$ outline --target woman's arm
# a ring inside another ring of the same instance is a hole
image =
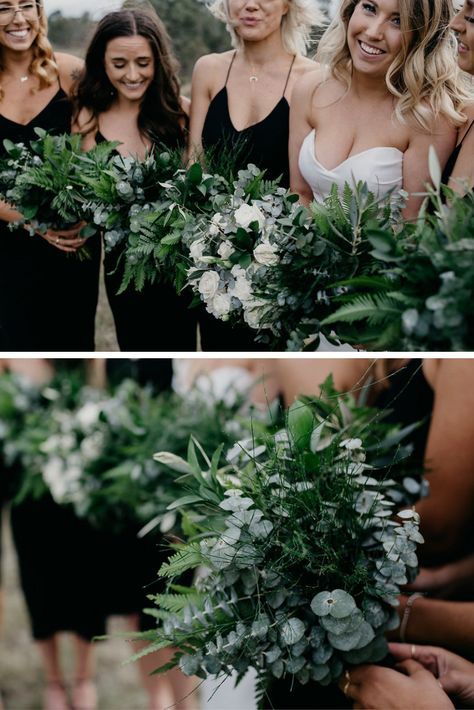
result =
[[[447,601],[425,597],[420,597],[413,601],[405,629],[405,641],[409,643],[419,643],[445,647],[457,653],[470,657],[474,657],[474,602]],[[400,618],[403,618],[408,598],[407,596],[401,596],[398,610]],[[399,639],[400,628],[389,635],[393,639]]]
[[[434,127],[432,132],[426,133],[419,131],[413,132],[407,149],[404,154],[403,165],[403,189],[409,193],[409,197],[403,212],[404,219],[413,220],[417,218],[424,197],[415,193],[426,193],[426,185],[431,183],[428,158],[430,146],[434,147],[441,168],[443,168],[455,146],[457,133],[455,128],[445,120],[439,120]]]
[[[0,204],[0,220],[7,222],[14,222],[22,220],[22,215],[10,205],[8,203],[1,201]]]
[[[471,550],[474,503],[474,427],[472,415],[474,408],[474,361],[466,359],[444,359],[424,362],[425,372],[428,364],[433,370],[431,385],[434,391],[434,403],[425,457],[430,487],[430,495],[418,503],[416,508],[421,517],[421,529],[426,541],[419,551],[424,566],[436,566],[457,558]]]
[[[70,96],[75,84],[80,77],[84,67],[84,63],[83,60],[72,55],[63,53],[56,53],[55,57],[58,65],[60,83],[65,92]]]
[[[303,204],[309,204],[313,198],[312,190],[301,174],[298,163],[302,143],[312,129],[311,118],[311,107],[313,94],[321,73],[317,70],[307,73],[296,83],[291,96],[289,141],[290,183],[292,192],[298,194]]]
[[[202,144],[202,133],[205,120],[212,96],[211,92],[212,80],[215,74],[219,55],[212,54],[204,56],[197,60],[193,70],[191,94],[190,129],[189,135],[188,158],[188,162],[193,162],[201,160],[203,151]]]
[[[439,567],[427,568],[422,568],[417,576],[416,580],[408,586],[410,590],[430,592],[430,596],[435,596],[439,598],[452,599],[457,595],[467,593],[470,597],[474,586],[474,553],[463,558]]]
[[[75,117],[72,126],[72,133],[81,133],[83,137],[82,142],[82,148],[85,152],[95,147],[96,143],[95,138],[95,131],[98,128],[96,120],[88,108],[82,108]]]

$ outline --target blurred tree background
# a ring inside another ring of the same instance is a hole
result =
[[[220,52],[230,48],[229,38],[223,24],[214,18],[201,0],[128,0],[123,3],[124,7],[151,6],[155,9],[165,25],[172,40],[173,46],[181,66],[181,79],[184,86],[189,85],[194,63],[201,55],[211,52]],[[49,37],[56,50],[68,51],[77,55],[83,55],[96,24],[88,12],[79,17],[69,18],[58,11],[49,15]]]

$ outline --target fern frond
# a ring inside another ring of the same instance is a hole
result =
[[[167,562],[163,563],[159,571],[159,575],[162,577],[171,577],[178,576],[189,569],[193,569],[198,566],[202,562],[202,558],[199,543],[193,542],[178,550],[175,554],[171,556]]]
[[[335,312],[322,321],[323,326],[340,322],[346,322],[351,323],[362,320],[366,320],[371,324],[381,323],[391,318],[400,317],[400,306],[396,305],[396,300],[389,294],[358,295],[349,303],[342,306]]]
[[[188,594],[158,594],[154,597],[154,601],[163,609],[169,612],[176,614],[182,611],[187,606],[190,604],[200,605],[203,601],[205,597],[201,594],[192,592]]]

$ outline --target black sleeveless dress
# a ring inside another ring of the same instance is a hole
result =
[[[29,499],[21,503],[12,505],[10,517],[14,543],[17,554],[21,585],[28,611],[33,638],[37,640],[45,640],[62,631],[74,632],[89,642],[96,636],[104,635],[106,630],[106,616],[101,598],[100,579],[104,563],[104,552],[103,534],[90,526],[86,520],[78,518],[68,506],[59,505],[48,495],[37,500]],[[70,359],[55,363],[57,369],[82,370],[84,361]]]
[[[195,352],[197,345],[197,318],[196,311],[189,308],[193,297],[188,291],[178,295],[172,285],[165,283],[147,284],[140,293],[131,286],[123,293],[118,295],[124,273],[123,256],[123,243],[104,254],[104,276],[107,295],[114,319],[118,343],[121,351],[161,352],[170,351]],[[106,140],[101,133],[96,132],[96,142],[100,143]]]
[[[288,151],[289,129],[289,106],[285,94],[295,59],[293,58],[284,86],[282,96],[274,108],[263,120],[238,132],[232,122],[229,111],[227,84],[236,55],[235,52],[229,67],[224,87],[216,95],[210,103],[202,131],[202,143],[204,151],[214,155],[224,154],[233,157],[233,167],[235,171],[246,168],[248,163],[252,163],[265,170],[267,178],[273,180],[281,177],[280,184],[285,187],[289,187],[289,160]],[[269,347],[255,342],[256,331],[243,325],[232,327],[210,315],[202,306],[199,310],[199,321],[201,337],[201,346],[203,351],[264,351]]]
[[[132,528],[115,534],[103,531],[103,567],[100,587],[103,597],[104,611],[106,615],[126,615],[138,613],[140,618],[140,628],[144,630],[155,627],[156,623],[153,617],[142,613],[143,608],[151,606],[147,594],[155,594],[162,591],[163,584],[158,578],[158,570],[169,555],[169,550],[166,546],[160,533],[155,531],[142,538],[137,538],[138,528]],[[151,387],[156,394],[170,389],[172,380],[172,361],[168,359],[142,359],[134,360],[115,359],[107,361],[107,376],[110,383],[115,386],[128,377],[141,384]]]
[[[246,168],[248,164],[252,163],[266,171],[266,177],[271,180],[281,178],[281,185],[289,188],[289,161],[288,150],[290,109],[285,94],[295,59],[294,57],[288,73],[281,98],[274,108],[263,120],[240,131],[234,127],[229,110],[227,84],[236,55],[234,52],[229,68],[224,86],[211,101],[205,120],[202,133],[202,144],[204,151],[212,153],[224,153],[234,158],[233,167],[235,171]]]
[[[424,376],[421,359],[410,359],[408,363],[388,378],[388,386],[378,394],[375,404],[379,410],[392,410],[383,421],[397,423],[405,426],[417,422],[423,423],[406,439],[413,444],[412,460],[422,464],[424,457],[429,430],[434,398],[433,391]],[[277,709],[300,710],[319,709],[330,710],[352,708],[353,704],[351,700],[347,699],[337,685],[321,686],[312,682],[303,686],[290,678],[273,682],[268,693],[269,702],[265,707]]]
[[[441,180],[442,184],[447,185],[454,169],[457,160],[463,144],[464,140],[470,131],[474,123],[474,121],[472,121],[460,142],[456,145],[448,159],[445,166],[443,171]]]
[[[0,351],[94,351],[94,324],[98,295],[100,259],[100,240],[94,237],[87,242],[91,258],[82,261],[75,255],[62,252],[37,235],[30,237],[23,228],[10,232],[5,222],[0,222]],[[71,132],[71,106],[63,90],[59,89],[57,93],[40,113],[25,126],[0,115],[0,152],[4,154],[3,140],[8,139],[14,142],[28,142],[37,138],[33,128],[39,127],[57,134]]]

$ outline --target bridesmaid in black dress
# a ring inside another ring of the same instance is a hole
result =
[[[447,184],[458,192],[463,192],[474,187],[474,132],[472,128],[474,121],[474,95],[473,102],[468,105],[464,111],[467,117],[467,121],[459,130],[458,142],[445,166],[442,177],[442,183]],[[464,4],[450,23],[450,27],[457,34],[458,46],[458,64],[461,70],[474,77],[474,8],[470,0],[465,0]]]
[[[155,14],[141,10],[126,10],[107,14],[99,24],[86,55],[84,72],[78,85],[76,97],[75,129],[84,136],[83,147],[87,149],[104,140],[121,141],[118,151],[124,156],[134,156],[142,159],[155,147],[184,148],[188,101],[180,97],[175,64],[166,30]],[[195,312],[189,309],[191,294],[177,295],[172,285],[159,283],[148,285],[139,293],[130,287],[122,295],[117,295],[123,276],[123,245],[119,245],[105,256],[105,281],[109,302],[113,313],[120,349],[124,351],[195,351],[197,326]]]
[[[103,566],[103,536],[84,520],[77,518],[70,508],[56,504],[49,494],[37,500],[31,499],[12,505],[10,518],[14,542],[17,554],[21,585],[27,607],[33,639],[39,652],[45,683],[43,703],[46,710],[67,710],[69,706],[60,659],[59,634],[66,631],[72,634],[75,650],[74,678],[71,690],[74,707],[92,710],[96,704],[96,691],[93,679],[94,657],[92,639],[105,633],[105,614],[97,583]],[[0,377],[2,371],[11,371],[26,378],[40,387],[50,380],[58,369],[78,370],[86,376],[84,361],[71,360],[51,361],[36,359],[13,359],[0,361]],[[8,471],[2,470],[0,474],[3,480],[8,479]]]
[[[21,217],[14,209],[3,203],[0,209],[0,351],[89,351],[94,349],[94,322],[97,299],[100,242],[96,239],[89,242],[92,259],[81,262],[74,253],[84,242],[78,237],[79,227],[65,232],[49,232],[43,237],[38,234],[32,237],[22,228],[11,232],[6,224]],[[42,1],[34,2],[21,0],[20,4],[0,2],[0,151],[4,151],[3,140],[7,138],[14,142],[28,142],[36,138],[34,128],[39,127],[55,133],[71,132],[71,108],[68,98],[75,77],[82,65],[80,60],[65,54],[54,55],[47,39],[47,23]]]
[[[310,3],[305,0],[276,0],[270,3],[243,2],[239,0],[219,0],[211,6],[216,15],[226,22],[235,50],[203,56],[197,62],[193,73],[190,129],[191,157],[200,158],[203,150],[211,156],[232,156],[234,173],[252,163],[265,170],[269,179],[281,178],[281,185],[289,187],[288,141],[289,133],[289,107],[294,82],[305,73],[314,69],[316,64],[303,56],[308,47],[311,28],[322,23],[322,16],[316,2]],[[233,328],[207,313],[202,306],[200,311],[201,348],[206,351],[257,351],[265,348],[255,342],[255,331],[243,326]]]

